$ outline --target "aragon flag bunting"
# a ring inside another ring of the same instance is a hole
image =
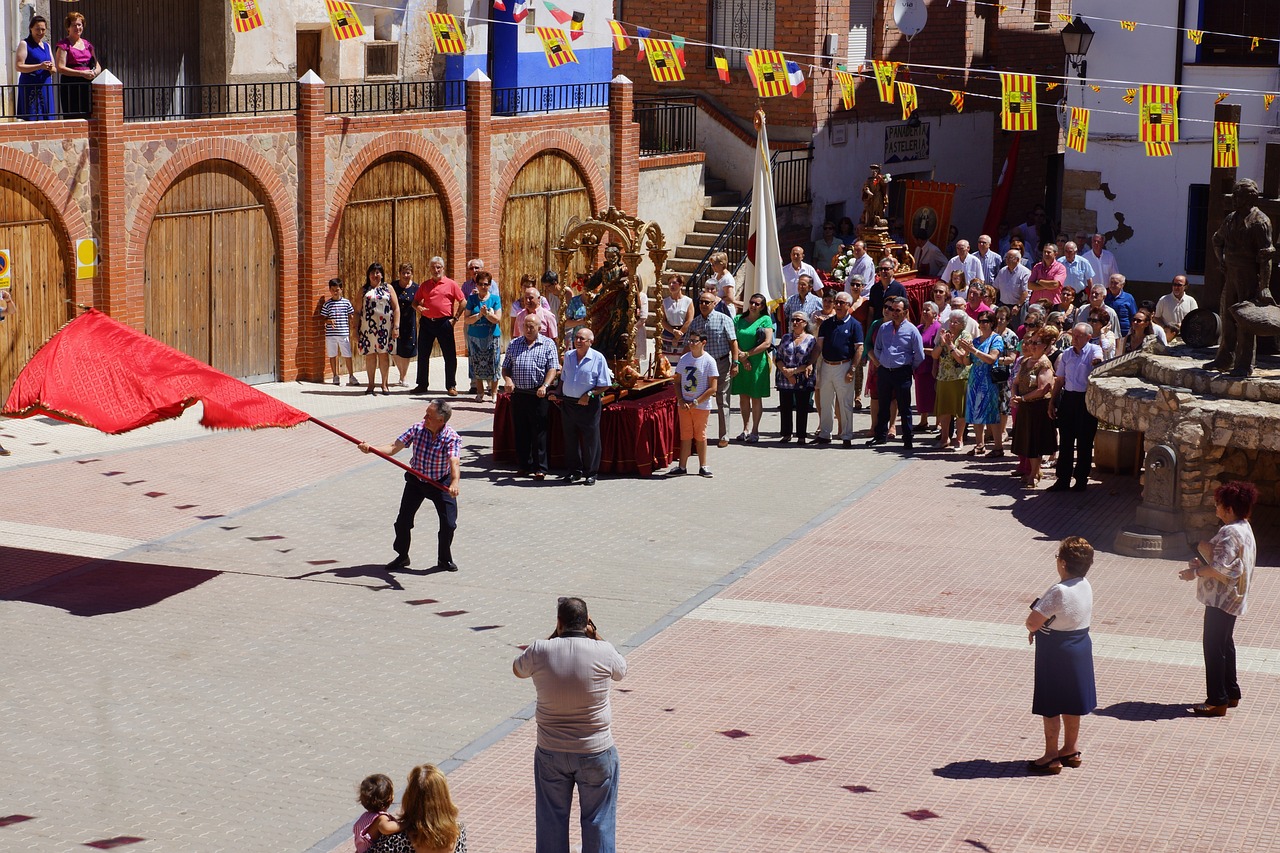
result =
[[[748,56],[748,69],[753,79],[758,94],[761,98],[784,96],[790,93],[790,83],[783,54],[775,50],[754,49]]]
[[[950,105],[956,109],[957,113],[963,113],[965,98],[965,93],[960,90],[951,90],[950,93],[951,94]]]
[[[230,0],[232,11],[235,32],[242,33],[261,27],[264,23],[257,0]]]
[[[466,53],[465,37],[459,22],[454,15],[443,13],[429,13],[428,18],[437,53],[459,55]]]
[[[1002,129],[1006,131],[1035,131],[1037,127],[1036,81],[1035,75],[1001,73],[1002,93]]]
[[[902,120],[907,120],[910,116],[918,107],[918,98],[916,88],[913,84],[899,81],[896,84],[901,106]]]
[[[895,81],[898,62],[874,60],[872,64],[874,74],[880,98],[882,103],[894,104]]]
[[[566,38],[563,30],[553,27],[534,27],[541,42],[550,67],[554,68],[570,63],[577,64],[578,61]]]
[[[610,19],[609,24],[613,37],[613,42],[615,50],[620,51],[626,50],[628,38],[627,34],[621,23],[614,19]]]
[[[1237,168],[1239,164],[1238,158],[1239,126],[1236,122],[1215,122],[1214,131],[1213,168]]]
[[[1169,143],[1165,142],[1144,142],[1146,156],[1153,157],[1165,157],[1171,155],[1171,147]]]
[[[1140,118],[1139,131],[1139,140],[1145,142],[1179,142],[1178,111],[1177,106],[1179,91],[1175,86],[1145,84],[1140,87],[1139,114]]]
[[[854,108],[856,103],[855,96],[856,85],[857,79],[854,74],[847,71],[843,66],[838,66],[835,72],[835,75],[840,87],[843,108],[850,111]]]
[[[340,0],[325,0],[325,5],[335,39],[340,41],[363,36],[365,31],[359,18],[351,4]]]
[[[1087,108],[1077,107],[1072,107],[1071,112],[1066,143],[1069,148],[1082,154],[1086,152],[1089,128],[1090,112]]]
[[[657,39],[645,39],[644,46],[652,78],[656,82],[677,82],[685,79],[683,70],[670,41]]]

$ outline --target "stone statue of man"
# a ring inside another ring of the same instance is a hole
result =
[[[1231,307],[1247,301],[1262,306],[1274,305],[1269,286],[1274,249],[1272,242],[1271,220],[1256,206],[1261,193],[1253,180],[1244,179],[1235,184],[1233,192],[1233,211],[1227,214],[1212,240],[1215,256],[1224,280],[1220,306],[1221,335],[1216,359],[1205,365],[1206,369],[1229,371],[1238,376],[1247,376],[1253,371],[1256,355],[1256,335],[1249,327],[1238,323]]]

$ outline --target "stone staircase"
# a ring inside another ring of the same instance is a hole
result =
[[[728,189],[725,181],[706,172],[704,179],[705,205],[702,217],[695,224],[693,230],[684,236],[684,242],[677,247],[666,263],[667,268],[682,275],[688,280],[742,202],[741,193]]]

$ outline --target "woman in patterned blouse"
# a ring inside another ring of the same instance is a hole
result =
[[[367,853],[467,853],[466,828],[458,819],[458,809],[452,801],[445,775],[437,768],[429,763],[411,769],[402,798],[402,806],[398,821],[402,828],[400,832],[379,837]]]
[[[807,435],[807,417],[812,408],[812,396],[815,384],[813,361],[816,339],[809,331],[809,317],[802,311],[792,312],[789,324],[790,331],[783,335],[776,354],[776,385],[779,392],[780,400],[782,443],[790,442],[793,434],[793,412],[795,432],[799,444],[805,444]]]

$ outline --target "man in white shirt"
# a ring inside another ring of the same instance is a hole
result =
[[[917,239],[923,240],[917,248],[915,254],[916,267],[920,275],[928,277],[935,277],[947,264],[946,255],[926,237],[918,235]]]
[[[979,235],[978,242],[978,250],[974,253],[983,266],[983,280],[985,284],[993,286],[995,275],[1003,264],[1003,256],[992,250],[992,241],[990,235]],[[960,245],[957,244],[957,251]]]
[[[939,277],[945,282],[950,283],[952,274],[956,272],[963,272],[966,285],[975,279],[989,284],[982,262],[977,255],[970,253],[970,245],[966,239],[956,241],[956,256],[949,260]]]
[[[1005,256],[1006,265],[999,270],[995,279],[998,303],[1015,309],[1020,317],[1022,308],[1030,294],[1030,271],[1021,262],[1021,253],[1015,249],[1010,249]]]
[[[1167,337],[1171,340],[1179,335],[1183,320],[1189,312],[1197,309],[1197,302],[1193,297],[1186,295],[1187,281],[1185,274],[1173,277],[1171,293],[1163,295],[1157,302],[1153,318],[1155,324],[1166,331]]]
[[[800,275],[805,274],[809,275],[811,280],[815,282],[820,281],[817,271],[809,264],[804,261],[805,253],[803,248],[799,246],[794,246],[790,253],[791,262],[783,267],[783,273],[786,292],[783,296],[789,296],[797,292],[796,283]]]
[[[1087,292],[1096,279],[1096,270],[1090,260],[1085,256],[1077,254],[1078,248],[1075,242],[1069,241],[1064,244],[1064,256],[1057,260],[1066,268],[1065,285],[1070,288],[1075,295],[1073,300],[1078,303],[1081,298],[1080,294]]]
[[[1105,249],[1106,239],[1101,233],[1095,233],[1092,237],[1090,250],[1085,253],[1085,257],[1091,265],[1097,275],[1094,279],[1095,283],[1104,283],[1110,281],[1111,276],[1120,272],[1113,254]]]
[[[852,247],[854,262],[850,265],[845,282],[845,290],[855,297],[855,303],[859,297],[865,297],[869,296],[871,284],[875,281],[875,263],[866,250],[865,242],[861,240],[856,240]],[[854,293],[852,281],[855,275],[861,277],[862,284],[858,292]]]

